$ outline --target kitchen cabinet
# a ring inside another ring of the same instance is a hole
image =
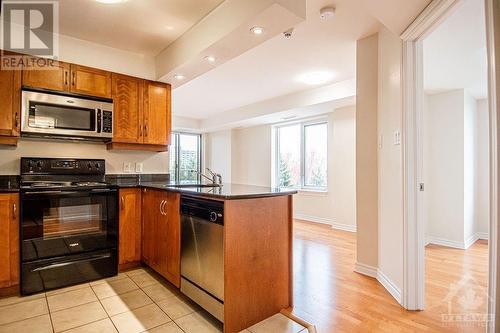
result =
[[[165,146],[169,144],[171,128],[171,86],[167,84],[156,82],[146,81],[144,87],[144,143],[148,144]]]
[[[20,70],[8,70],[0,70],[0,100],[2,101],[0,104],[0,144],[4,144],[15,145],[19,136],[20,130],[20,108],[21,74]]]
[[[119,192],[119,265],[129,267],[135,264],[139,264],[141,259],[141,213],[142,209],[141,190],[137,188],[132,188],[128,189],[120,189]]]
[[[111,98],[111,73],[103,70],[51,60],[43,62],[45,68],[36,68],[38,62],[34,61],[27,61],[31,66],[23,68],[22,79],[22,85],[28,87],[38,89],[46,89],[65,92],[69,92],[98,97]]]
[[[22,84],[26,87],[61,91],[70,91],[70,64],[58,61],[44,61],[40,63],[43,67],[37,67],[36,58],[32,57],[31,60],[26,62],[30,67],[23,68],[22,75]]]
[[[19,209],[19,195],[16,193],[1,193],[0,196],[0,288],[4,288],[16,286],[19,284]]]
[[[143,203],[142,212],[142,258],[144,262],[154,270],[176,286],[180,288],[180,194],[178,193],[148,189],[144,189],[142,196]]]
[[[114,105],[114,117],[113,142],[130,143],[135,143],[142,142],[143,134],[143,114],[142,110],[143,104],[143,80],[136,78],[118,74],[112,74],[112,94]]]
[[[72,64],[71,67],[71,81],[70,92],[99,97],[111,98],[112,92],[111,73],[103,70],[83,66]]]

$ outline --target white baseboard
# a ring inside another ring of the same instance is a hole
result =
[[[489,240],[489,237],[488,232],[478,232],[477,235],[478,235],[478,239],[487,240]]]
[[[429,244],[433,244],[448,247],[460,249],[465,249],[465,244],[466,243],[437,237],[430,236],[426,236],[426,243]]]
[[[488,233],[477,232],[473,235],[463,242],[455,241],[437,237],[429,236],[426,237],[426,244],[432,244],[449,247],[465,250],[472,246],[476,241],[480,239],[484,239],[488,240]]]
[[[402,304],[402,296],[401,291],[382,271],[378,269],[377,272],[377,279],[391,295],[399,304]]]
[[[357,262],[356,261],[354,271],[361,274],[374,278],[377,278],[377,268],[372,266]]]
[[[356,232],[356,226],[346,224],[338,223],[331,219],[314,216],[303,214],[296,213],[293,218],[322,224],[327,224],[331,226],[335,229],[351,232]]]
[[[399,304],[402,304],[402,296],[401,291],[382,271],[375,267],[357,262],[356,262],[354,270],[356,272],[376,279],[389,293]]]

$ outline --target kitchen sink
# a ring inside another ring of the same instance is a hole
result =
[[[197,188],[195,187],[210,188],[220,187],[223,185],[217,184],[177,184],[173,185],[165,185],[165,187],[185,188]]]

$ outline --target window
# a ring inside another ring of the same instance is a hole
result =
[[[276,138],[276,153],[275,174],[277,186],[281,187],[285,187],[309,189],[326,190],[327,186],[327,136],[328,126],[326,121],[318,121],[314,122],[307,122],[282,125],[275,128]]]
[[[170,178],[174,181],[199,181],[199,175],[197,172],[201,172],[201,135],[185,133],[172,133],[171,144],[169,152],[169,158]]]

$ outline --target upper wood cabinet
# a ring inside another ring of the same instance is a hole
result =
[[[132,188],[128,189],[119,189],[119,264],[121,265],[141,262],[141,213],[142,209],[141,190],[136,188]]]
[[[0,288],[11,287],[19,284],[19,194],[0,194]]]
[[[54,61],[52,62],[43,62],[46,64],[50,64],[49,67],[39,68],[36,67],[24,68],[22,75],[22,84],[28,87],[62,91],[70,91],[70,64],[58,61]],[[36,66],[36,61],[30,62],[32,66]]]
[[[77,65],[71,65],[71,84],[70,91],[76,93],[100,97],[111,98],[112,87],[111,80],[111,73],[103,70],[83,66]]]
[[[171,124],[171,86],[167,84],[156,82],[146,81],[144,87],[144,143],[155,145],[168,145],[170,140]]]
[[[99,97],[111,98],[111,73],[103,70],[72,64],[65,63],[60,61],[44,62],[44,64],[49,64],[49,68],[46,66],[42,68],[36,68],[36,61],[30,61],[31,67],[23,68],[22,81],[23,86],[35,88],[69,92]]]
[[[20,104],[21,82],[21,72],[18,70],[0,70],[0,144],[16,144],[20,131]]]
[[[158,190],[144,189],[142,197],[143,203],[142,212],[143,221],[142,228],[142,258],[145,263],[176,286],[180,288],[180,195],[176,193]]]
[[[112,94],[114,105],[113,114],[114,112],[113,142],[130,143],[135,143],[142,142],[143,134],[143,84],[144,80],[118,74],[112,74]]]

